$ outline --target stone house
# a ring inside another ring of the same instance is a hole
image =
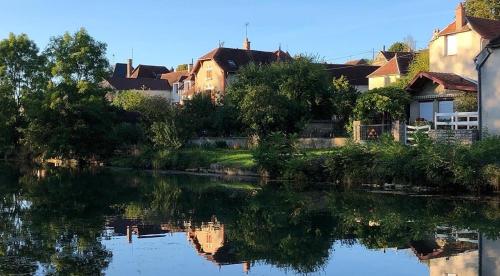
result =
[[[481,52],[476,58],[477,69],[479,74],[479,112],[480,130],[495,135],[500,135],[500,35],[491,41]]]

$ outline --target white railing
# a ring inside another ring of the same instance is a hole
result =
[[[431,129],[431,127],[430,125],[420,126],[414,126],[406,125],[406,132],[405,130],[406,137],[405,142],[406,140],[406,144],[413,144],[415,140],[414,135],[416,132],[420,132],[426,134],[428,134]]]
[[[435,129],[439,129],[440,125],[446,128],[450,127],[452,130],[463,129],[477,129],[479,124],[478,117],[478,112],[458,112],[454,113],[435,113],[435,119],[434,121],[435,125]]]

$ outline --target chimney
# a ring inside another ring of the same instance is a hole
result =
[[[128,59],[127,68],[127,78],[130,78],[132,74],[133,68],[133,61],[132,59]]]
[[[456,9],[456,29],[457,31],[462,29],[463,26],[465,26],[465,20],[466,22],[465,13],[465,9],[461,1]]]
[[[249,38],[245,38],[245,40],[243,44],[243,49],[247,50],[251,50],[251,42],[247,39]]]

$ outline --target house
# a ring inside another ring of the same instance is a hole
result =
[[[392,58],[386,63],[369,75],[368,74],[369,90],[379,88],[386,87],[396,82],[403,76],[407,74],[409,70],[409,67],[416,55],[416,53],[412,52],[395,52]],[[392,53],[391,51],[386,53]]]
[[[191,73],[187,70],[185,71],[178,71],[166,73],[161,75],[160,79],[166,80],[171,88],[172,96],[172,103],[178,103],[182,104],[183,101],[189,98],[187,94],[189,90],[194,90],[194,79]]]
[[[345,64],[348,65],[369,65],[369,61],[366,59],[359,59],[355,60],[351,60],[346,62]]]
[[[374,59],[371,65],[378,66],[382,66],[386,64],[398,54],[403,55],[408,54],[413,52],[402,52],[388,51],[382,50],[384,51],[380,51]]]
[[[410,105],[410,122],[423,121],[433,122],[435,113],[451,113],[455,112],[454,103],[454,99],[466,93],[477,93],[477,84],[454,73],[420,72],[409,84],[406,89],[412,96],[412,101]]]
[[[431,41],[429,46],[430,64],[430,71],[434,72],[453,73],[472,80],[477,81],[478,79],[476,68],[474,61],[475,57],[481,52],[490,41],[500,34],[500,21],[466,16],[464,7],[461,2],[456,9],[455,21],[451,23],[442,31],[436,30]]]
[[[358,91],[363,92],[368,91],[368,80],[367,76],[369,75],[379,68],[379,66],[363,65],[334,64],[325,64],[326,69],[331,79],[335,78],[339,78],[343,76],[348,80],[351,85],[355,87]]]
[[[476,58],[479,81],[479,123],[481,132],[485,131],[490,134],[496,135],[500,135],[500,34],[486,46]]]
[[[251,50],[249,40],[245,39],[244,45],[243,49],[228,48],[220,47],[213,50],[201,57],[196,63],[192,71],[195,79],[195,89],[196,93],[206,92],[210,94],[213,99],[218,92],[223,94],[238,70],[249,63],[264,64],[280,61],[286,61],[291,59],[290,54],[279,49],[273,52]]]
[[[162,76],[169,74],[171,71],[164,66],[144,65],[139,65],[134,69],[132,60],[130,59],[127,64],[121,63],[117,63],[114,68],[112,75],[107,79],[103,81],[101,85],[114,91],[131,91],[129,90],[138,91],[149,96],[158,96],[163,97],[174,103],[178,103],[179,99],[172,94],[172,84],[166,79],[162,78]]]
[[[422,120],[436,123],[435,113],[451,113],[456,112],[455,99],[459,96],[470,93],[477,94],[477,73],[474,61],[475,58],[495,35],[500,35],[500,21],[465,16],[465,7],[460,3],[456,10],[456,20],[450,24],[442,31],[436,30],[429,45],[430,72],[423,72],[416,76],[408,85],[406,89],[411,93],[413,100],[410,106],[410,123]],[[454,118],[446,117],[445,121],[462,120],[459,118]],[[477,114],[474,122],[466,126],[467,129],[477,123]],[[462,118],[468,121],[472,118]],[[457,129],[457,124],[453,127]]]

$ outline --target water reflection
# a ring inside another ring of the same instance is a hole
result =
[[[368,272],[375,275],[408,274],[424,271],[430,275],[500,275],[500,210],[498,201],[472,201],[434,197],[415,197],[347,191],[297,192],[272,188],[256,189],[247,183],[223,181],[198,177],[153,175],[130,172],[45,170],[24,170],[3,166],[0,170],[0,274],[42,274],[75,275],[118,274],[119,268],[132,266],[117,255],[133,248],[135,256],[143,254],[145,259],[157,257],[151,250],[140,250],[136,244],[160,245],[161,254],[178,254],[179,259],[172,258],[155,263],[155,267],[181,267],[184,275],[212,274],[233,275],[235,265],[239,273],[280,275],[286,273],[361,274],[361,263],[373,266],[386,262],[385,266]],[[170,252],[178,247],[164,241],[183,242],[195,256],[183,252]],[[200,262],[215,264],[220,270],[209,272],[196,265]],[[351,256],[348,250],[356,250],[357,254]],[[414,261],[408,264],[408,257]]]

